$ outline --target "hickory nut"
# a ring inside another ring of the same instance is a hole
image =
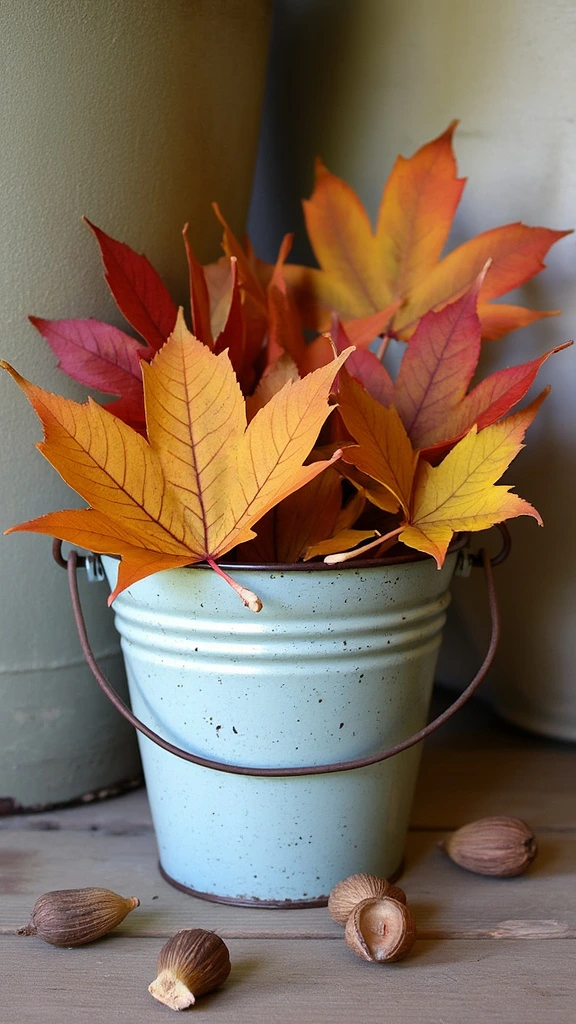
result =
[[[105,888],[89,887],[87,888],[52,891],[44,894],[38,898],[34,906],[30,923],[19,930],[19,934],[37,935],[46,942],[58,946],[74,947],[89,943],[105,935],[121,923],[130,911],[140,905],[137,897],[125,898]]]
[[[330,893],[328,901],[328,909],[333,920],[340,924],[345,925],[351,912],[358,903],[370,898],[377,898],[390,897],[402,903],[406,903],[406,895],[403,890],[384,879],[369,873],[357,873],[346,878],[335,885]]]
[[[365,899],[356,905],[347,919],[345,934],[346,942],[357,955],[370,962],[391,962],[399,960],[408,954],[416,940],[416,929],[411,913],[405,904],[389,897]]]
[[[149,985],[149,991],[154,998],[174,1010],[183,1010],[194,1004],[197,997],[210,991],[222,984],[229,975],[231,968],[228,948],[222,939],[214,933],[203,929],[182,930],[166,942],[159,953],[157,965],[158,977]]]
[[[506,816],[491,816],[465,825],[452,834],[449,839],[439,845],[455,863],[472,872],[495,877],[513,877],[522,873],[534,862],[538,851],[536,839],[532,831],[526,823],[520,819]]]

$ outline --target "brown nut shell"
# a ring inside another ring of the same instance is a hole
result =
[[[346,942],[357,955],[371,962],[393,962],[401,959],[409,953],[416,939],[416,927],[411,913],[405,904],[389,897],[366,899],[356,905],[347,920],[345,934]]]
[[[441,847],[456,864],[472,872],[495,877],[514,877],[524,872],[536,858],[538,851],[536,839],[530,827],[521,819],[504,816],[491,816],[465,825],[452,834]]]
[[[385,879],[366,873],[357,873],[346,878],[335,885],[330,893],[328,901],[328,909],[333,920],[340,924],[345,925],[351,912],[358,903],[370,898],[379,898],[390,897],[401,903],[406,903],[406,894],[401,888],[394,885]]]
[[[181,930],[163,946],[159,954],[157,963],[158,977],[149,985],[149,991],[153,997],[174,1010],[182,1010],[194,1004],[197,997],[214,989],[223,983],[230,973],[231,966],[228,948],[221,938],[213,932],[202,929]]]
[[[40,896],[34,906],[30,924],[20,930],[21,934],[31,935],[36,934],[46,942],[58,946],[76,947],[89,943],[107,934],[123,921],[129,912],[139,905],[139,898],[125,898],[110,890],[96,887],[51,891]]]

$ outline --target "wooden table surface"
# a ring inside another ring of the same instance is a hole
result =
[[[112,1021],[135,1024],[170,1018],[171,1011],[152,1000],[146,988],[155,975],[156,956],[165,939],[183,927],[204,927],[217,931],[229,945],[233,970],[223,989],[200,1000],[190,1012],[214,1024],[354,1024],[485,1024],[574,1024],[576,1017],[576,747],[525,735],[500,721],[480,703],[426,744],[402,879],[420,934],[411,956],[397,964],[373,965],[357,959],[344,943],[341,928],[332,922],[326,909],[276,910],[232,908],[196,900],[171,888],[158,874],[156,849],[144,790],[67,810],[0,819],[0,1021],[4,1024],[97,1024]],[[90,946],[69,950],[50,947],[37,938],[17,936],[39,894],[50,889],[100,885],[140,898],[141,904],[113,934]],[[508,814],[525,818],[537,833],[540,857],[525,876],[507,880],[482,878],[456,867],[437,849],[437,842],[458,825],[489,814]]]

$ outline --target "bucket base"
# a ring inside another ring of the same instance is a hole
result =
[[[159,871],[164,880],[177,889],[197,898],[212,902],[243,907],[253,907],[267,909],[296,909],[328,906],[328,895],[309,900],[265,900],[257,898],[243,898],[225,897],[210,893],[202,892],[186,886],[174,879],[166,873],[159,861],[158,864]],[[403,872],[404,868],[404,861],[402,860],[398,868],[387,879],[391,882],[396,882]]]

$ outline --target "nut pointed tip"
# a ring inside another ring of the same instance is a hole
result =
[[[184,1010],[195,1004],[195,997],[186,986],[183,982],[176,978],[171,972],[163,971],[148,987],[149,993],[158,1001],[172,1009],[178,1011]]]

